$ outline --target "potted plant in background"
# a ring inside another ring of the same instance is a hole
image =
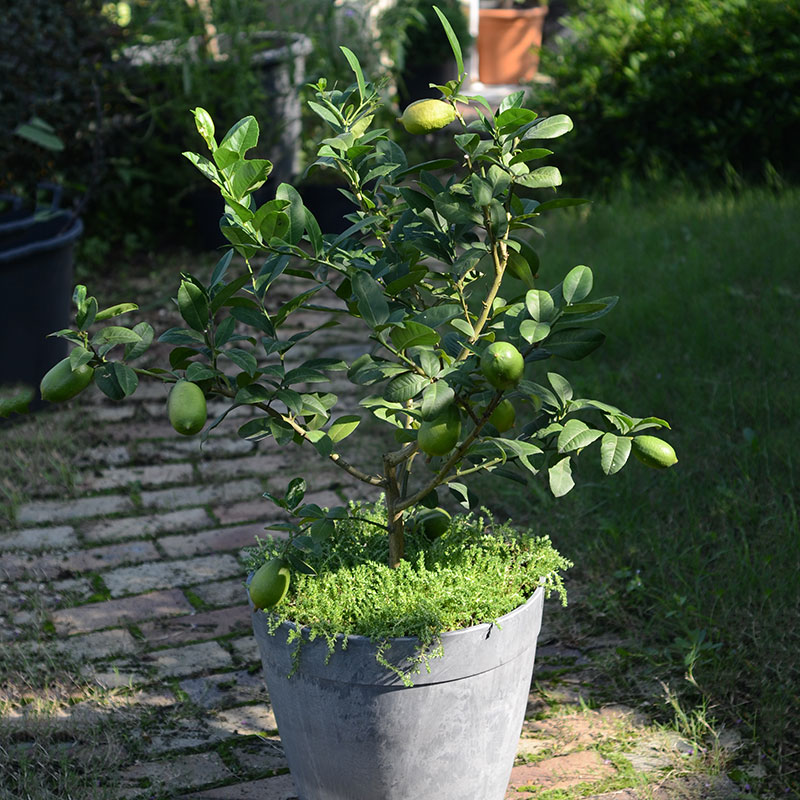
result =
[[[45,336],[54,326],[65,327],[69,321],[75,244],[84,228],[81,217],[103,169],[102,104],[109,77],[111,54],[118,30],[100,15],[100,0],[34,0],[9,7],[0,30],[0,60],[6,76],[0,89],[0,190],[5,200],[0,217],[0,360],[3,364],[0,394],[0,416],[27,409],[26,402],[45,372],[66,354],[65,343]]]
[[[516,85],[532,81],[538,72],[539,59],[544,23],[548,10],[547,2],[538,0],[481,0],[479,14],[479,31],[477,43],[480,81],[485,84],[496,85]]]
[[[206,249],[225,243],[215,225],[223,209],[218,197],[187,168],[166,167],[177,141],[188,147],[193,131],[185,115],[186,107],[199,99],[216,115],[237,117],[254,109],[265,134],[260,146],[260,155],[274,163],[272,186],[294,178],[299,168],[299,143],[301,139],[301,113],[298,91],[304,80],[305,62],[311,50],[311,40],[302,32],[270,30],[263,2],[213,6],[210,0],[188,0],[184,3],[154,1],[137,10],[131,20],[129,42],[121,51],[121,69],[131,99],[125,139],[127,144],[125,156],[147,172],[158,193],[171,198],[167,218],[161,212],[160,226],[179,232],[185,217],[197,242]],[[153,170],[152,159],[158,155],[165,167]],[[145,164],[142,153],[147,151],[149,164]]]
[[[75,290],[76,326],[60,334],[74,345],[65,368],[42,383],[44,395],[74,395],[92,380],[113,400],[131,395],[143,376],[170,386],[166,414],[179,433],[208,435],[238,410],[237,435],[315,450],[382,500],[324,509],[304,501],[305,480],[294,477],[283,495],[265,494],[289,514],[276,539],[262,543],[252,557],[249,589],[268,688],[298,795],[305,800],[443,797],[500,800],[505,793],[526,705],[544,591],[563,591],[560,572],[568,566],[547,538],[496,523],[488,516],[455,515],[445,508],[447,493],[468,510],[476,505],[468,480],[481,472],[524,485],[543,476],[555,497],[573,488],[572,463],[585,452],[594,452],[606,474],[619,472],[633,452],[651,467],[667,468],[677,460],[669,444],[643,431],[669,426],[657,417],[636,418],[603,401],[578,396],[554,365],[582,360],[603,343],[603,333],[588,325],[614,308],[616,297],[590,299],[593,272],[580,265],[540,289],[538,256],[529,241],[543,214],[584,201],[540,196],[562,182],[557,167],[539,164],[552,151],[540,145],[572,129],[565,115],[541,119],[513,93],[493,113],[483,100],[460,94],[465,70],[453,30],[444,22],[458,65],[458,78],[443,86],[442,96],[407,107],[401,122],[412,133],[432,133],[457,120],[463,129],[453,137],[462,157],[412,165],[385,129],[370,127],[381,101],[352,53],[343,47],[357,80],[345,89],[318,82],[313,108],[331,128],[318,150],[318,164],[343,174],[355,205],[348,230],[324,236],[293,186],[280,184],[273,199],[259,205],[252,197],[269,175],[269,162],[246,157],[258,144],[258,124],[252,116],[240,120],[218,141],[211,116],[196,108],[195,123],[211,155],[184,154],[220,191],[226,203],[221,229],[232,245],[207,280],[184,273],[176,297],[183,323],[159,337],[175,347],[164,366],[136,366],[154,337],[148,323],[124,326],[115,319],[136,309],[131,302],[102,309],[82,285]],[[308,344],[345,319],[365,327],[364,352],[351,361],[309,356]],[[339,372],[363,392],[358,413],[339,413],[328,375]],[[379,425],[391,432],[382,456],[365,460]],[[207,396],[224,400],[226,409],[207,427]],[[286,336],[284,324],[296,312],[305,315],[302,332]],[[461,108],[473,103],[481,113],[466,125]],[[289,299],[273,300],[280,283],[291,290]]]

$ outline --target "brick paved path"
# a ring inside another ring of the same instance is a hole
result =
[[[113,404],[96,391],[78,399],[86,424],[102,430],[105,444],[90,451],[75,467],[79,476],[74,497],[36,497],[19,506],[13,529],[0,531],[1,637],[35,658],[52,658],[78,672],[71,701],[52,703],[50,723],[63,727],[61,746],[69,757],[80,758],[87,741],[77,733],[79,720],[103,720],[124,730],[128,745],[116,751],[113,797],[287,800],[295,796],[264,684],[243,590],[242,552],[277,514],[260,495],[264,489],[282,489],[299,466],[305,472],[316,453],[245,442],[223,432],[200,451],[198,438],[180,438],[165,422],[163,386],[141,386],[133,402]],[[601,659],[615,643],[600,641],[562,642],[545,630],[542,634],[527,716],[507,798],[533,798],[548,790],[570,790],[557,797],[636,798],[727,798],[737,796],[727,779],[698,775],[691,747],[674,735],[659,731],[628,707],[595,704],[595,688],[602,683]],[[35,739],[33,696],[39,687],[4,686],[0,695],[4,748],[8,758]],[[353,489],[335,468],[323,464],[312,473],[310,502],[336,504]],[[347,358],[348,340],[337,333],[335,348]]]

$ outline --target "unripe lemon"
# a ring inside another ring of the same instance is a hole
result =
[[[417,439],[420,450],[431,456],[440,456],[449,453],[457,442],[461,432],[461,422],[457,408],[452,405],[438,417],[432,420],[423,421],[419,429]]]
[[[442,535],[448,530],[451,520],[451,516],[446,510],[439,508],[424,511],[416,515],[415,524],[431,542]]]
[[[40,383],[40,390],[42,398],[49,402],[62,402],[70,399],[78,394],[86,388],[92,380],[95,370],[86,363],[72,371],[69,356],[56,364],[45,374]]]
[[[658,469],[665,469],[675,464],[678,460],[674,449],[666,441],[650,435],[642,435],[634,438],[632,442],[632,449],[634,454],[641,462],[650,467]]]
[[[455,118],[455,110],[450,104],[438,99],[429,98],[416,101],[408,105],[400,118],[400,122],[410,134],[425,134],[442,128],[451,123]]]
[[[202,390],[198,385],[186,380],[180,380],[174,386],[170,392],[167,402],[167,412],[170,423],[177,432],[183,435],[193,435],[199,432],[204,427],[207,417],[207,409],[206,400]]]
[[[501,433],[505,432],[514,426],[515,420],[515,408],[509,399],[503,399],[494,410],[490,416],[488,421]]]
[[[256,609],[264,609],[273,607],[283,600],[288,590],[290,582],[290,569],[284,560],[280,558],[273,558],[258,569],[254,574],[249,586],[250,597]]]
[[[518,349],[508,342],[498,341],[489,345],[481,356],[480,366],[483,374],[492,386],[501,390],[505,390],[515,387],[522,377],[524,370],[524,360]]]

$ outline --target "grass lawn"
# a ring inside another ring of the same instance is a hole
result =
[[[800,691],[800,533],[797,509],[800,371],[796,368],[800,335],[800,191],[727,193],[700,198],[685,190],[650,197],[640,188],[635,194],[548,216],[539,285],[549,289],[574,264],[588,264],[595,273],[596,296],[621,295],[617,309],[597,324],[609,335],[605,346],[585,363],[547,362],[540,372],[560,371],[574,383],[577,396],[602,398],[638,416],[653,414],[669,420],[674,431],[663,434],[677,450],[680,462],[670,471],[656,472],[634,462],[612,479],[600,473],[598,443],[578,459],[578,488],[557,503],[536,490],[524,497],[517,487],[483,483],[504,511],[550,534],[561,552],[576,563],[573,580],[593,593],[575,599],[573,612],[600,632],[619,631],[630,643],[619,651],[619,676],[639,675],[628,687],[632,698],[653,691],[668,714],[677,711],[678,722],[713,741],[723,726],[738,731],[762,766],[763,784],[779,793],[798,790]],[[740,775],[756,789],[760,782]]]

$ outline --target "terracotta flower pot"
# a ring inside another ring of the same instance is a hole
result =
[[[545,5],[533,8],[517,9],[481,9],[479,18],[478,51],[480,81],[485,84],[518,84],[532,80],[537,72],[544,20],[548,10]]]

